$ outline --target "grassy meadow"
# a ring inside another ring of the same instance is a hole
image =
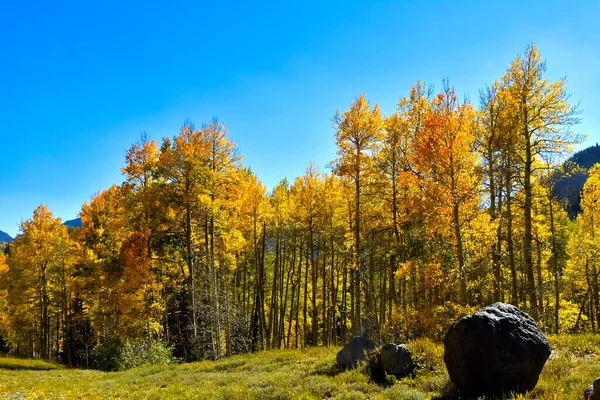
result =
[[[339,371],[334,366],[337,348],[308,348],[304,350],[279,350],[236,356],[222,360],[137,368],[120,372],[67,369],[44,361],[0,358],[0,399],[182,399],[186,398],[231,399],[450,399],[456,398],[443,362],[443,345],[424,339],[407,343],[420,367],[415,376],[397,380],[390,377],[387,385],[381,386],[371,382],[363,366],[355,370]],[[549,337],[553,352],[534,391],[516,399],[580,399],[585,388],[600,375],[600,335],[561,335]]]

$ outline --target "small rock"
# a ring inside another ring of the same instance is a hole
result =
[[[385,344],[381,349],[379,359],[383,368],[387,374],[394,375],[399,378],[409,375],[415,368],[412,358],[411,352],[403,345],[391,344]]]
[[[368,338],[363,336],[355,336],[337,353],[336,360],[338,366],[342,368],[351,368],[356,366],[360,360],[365,360],[368,354],[376,347],[374,342]]]

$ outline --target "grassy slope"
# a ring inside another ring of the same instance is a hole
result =
[[[400,381],[391,381],[387,388],[369,382],[369,378],[360,369],[340,372],[333,368],[337,348],[312,348],[305,350],[268,351],[258,354],[238,356],[216,362],[204,362],[158,367],[145,367],[122,372],[106,373],[97,371],[61,369],[52,364],[28,360],[0,359],[0,398],[78,398],[106,398],[163,399],[167,398],[266,399],[316,399],[325,398],[348,399],[414,399],[451,398],[452,391],[442,359],[444,347],[423,339],[408,343],[422,368],[415,379],[405,378]],[[600,335],[568,336],[563,335],[549,338],[554,352],[543,371],[539,384],[525,399],[580,399],[584,389],[596,378],[600,376],[600,358]]]

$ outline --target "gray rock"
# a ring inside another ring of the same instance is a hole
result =
[[[502,303],[495,303],[457,321],[451,325],[446,334],[444,342],[445,351],[444,360],[451,380],[460,392],[467,397],[490,396],[501,396],[508,393],[522,393],[532,390],[536,385],[544,365],[551,353],[550,347],[544,335],[530,316],[514,306]]]
[[[365,360],[369,353],[376,347],[374,342],[368,338],[363,336],[355,336],[337,353],[336,360],[338,366],[342,368],[351,368],[357,366],[359,360]]]
[[[380,350],[379,360],[386,374],[394,375],[398,378],[406,376],[414,371],[415,366],[413,362],[411,353],[404,345],[386,344]]]
[[[600,400],[600,377],[593,382],[593,385],[590,385],[584,392],[583,400]]]

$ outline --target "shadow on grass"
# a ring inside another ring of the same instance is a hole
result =
[[[432,397],[432,400],[496,400],[511,399],[514,397],[509,395],[501,396],[484,396],[475,398],[471,397],[464,397],[459,395],[458,391],[454,388],[453,388],[435,397]]]
[[[212,369],[216,372],[225,372],[236,369],[242,367],[246,365],[246,361],[244,360],[228,360],[230,361],[225,361],[220,363],[216,363]]]
[[[377,384],[380,387],[386,389],[391,387],[394,386],[394,382],[391,377],[386,377],[385,380],[378,380],[376,381],[371,378],[369,382]]]
[[[317,366],[311,374],[314,375],[320,375],[324,376],[333,377],[338,375],[346,371],[348,369],[345,369],[341,368],[334,364],[332,365],[327,365]]]
[[[463,398],[459,395],[458,391],[454,385],[450,382],[448,381],[444,386],[441,391],[442,393],[439,395],[432,397],[432,400],[463,400]]]
[[[0,370],[24,370],[41,371],[45,371],[61,369],[60,367],[52,364],[43,362],[39,362],[36,360],[20,360],[14,361],[12,360],[8,361],[0,359]]]
[[[6,356],[2,355],[4,356],[0,356],[0,370],[32,370],[43,371],[63,369],[64,367],[58,364],[51,362],[39,359],[22,358]]]
[[[452,391],[433,397],[432,396],[432,400],[461,400],[461,398],[455,390],[452,390]]]

